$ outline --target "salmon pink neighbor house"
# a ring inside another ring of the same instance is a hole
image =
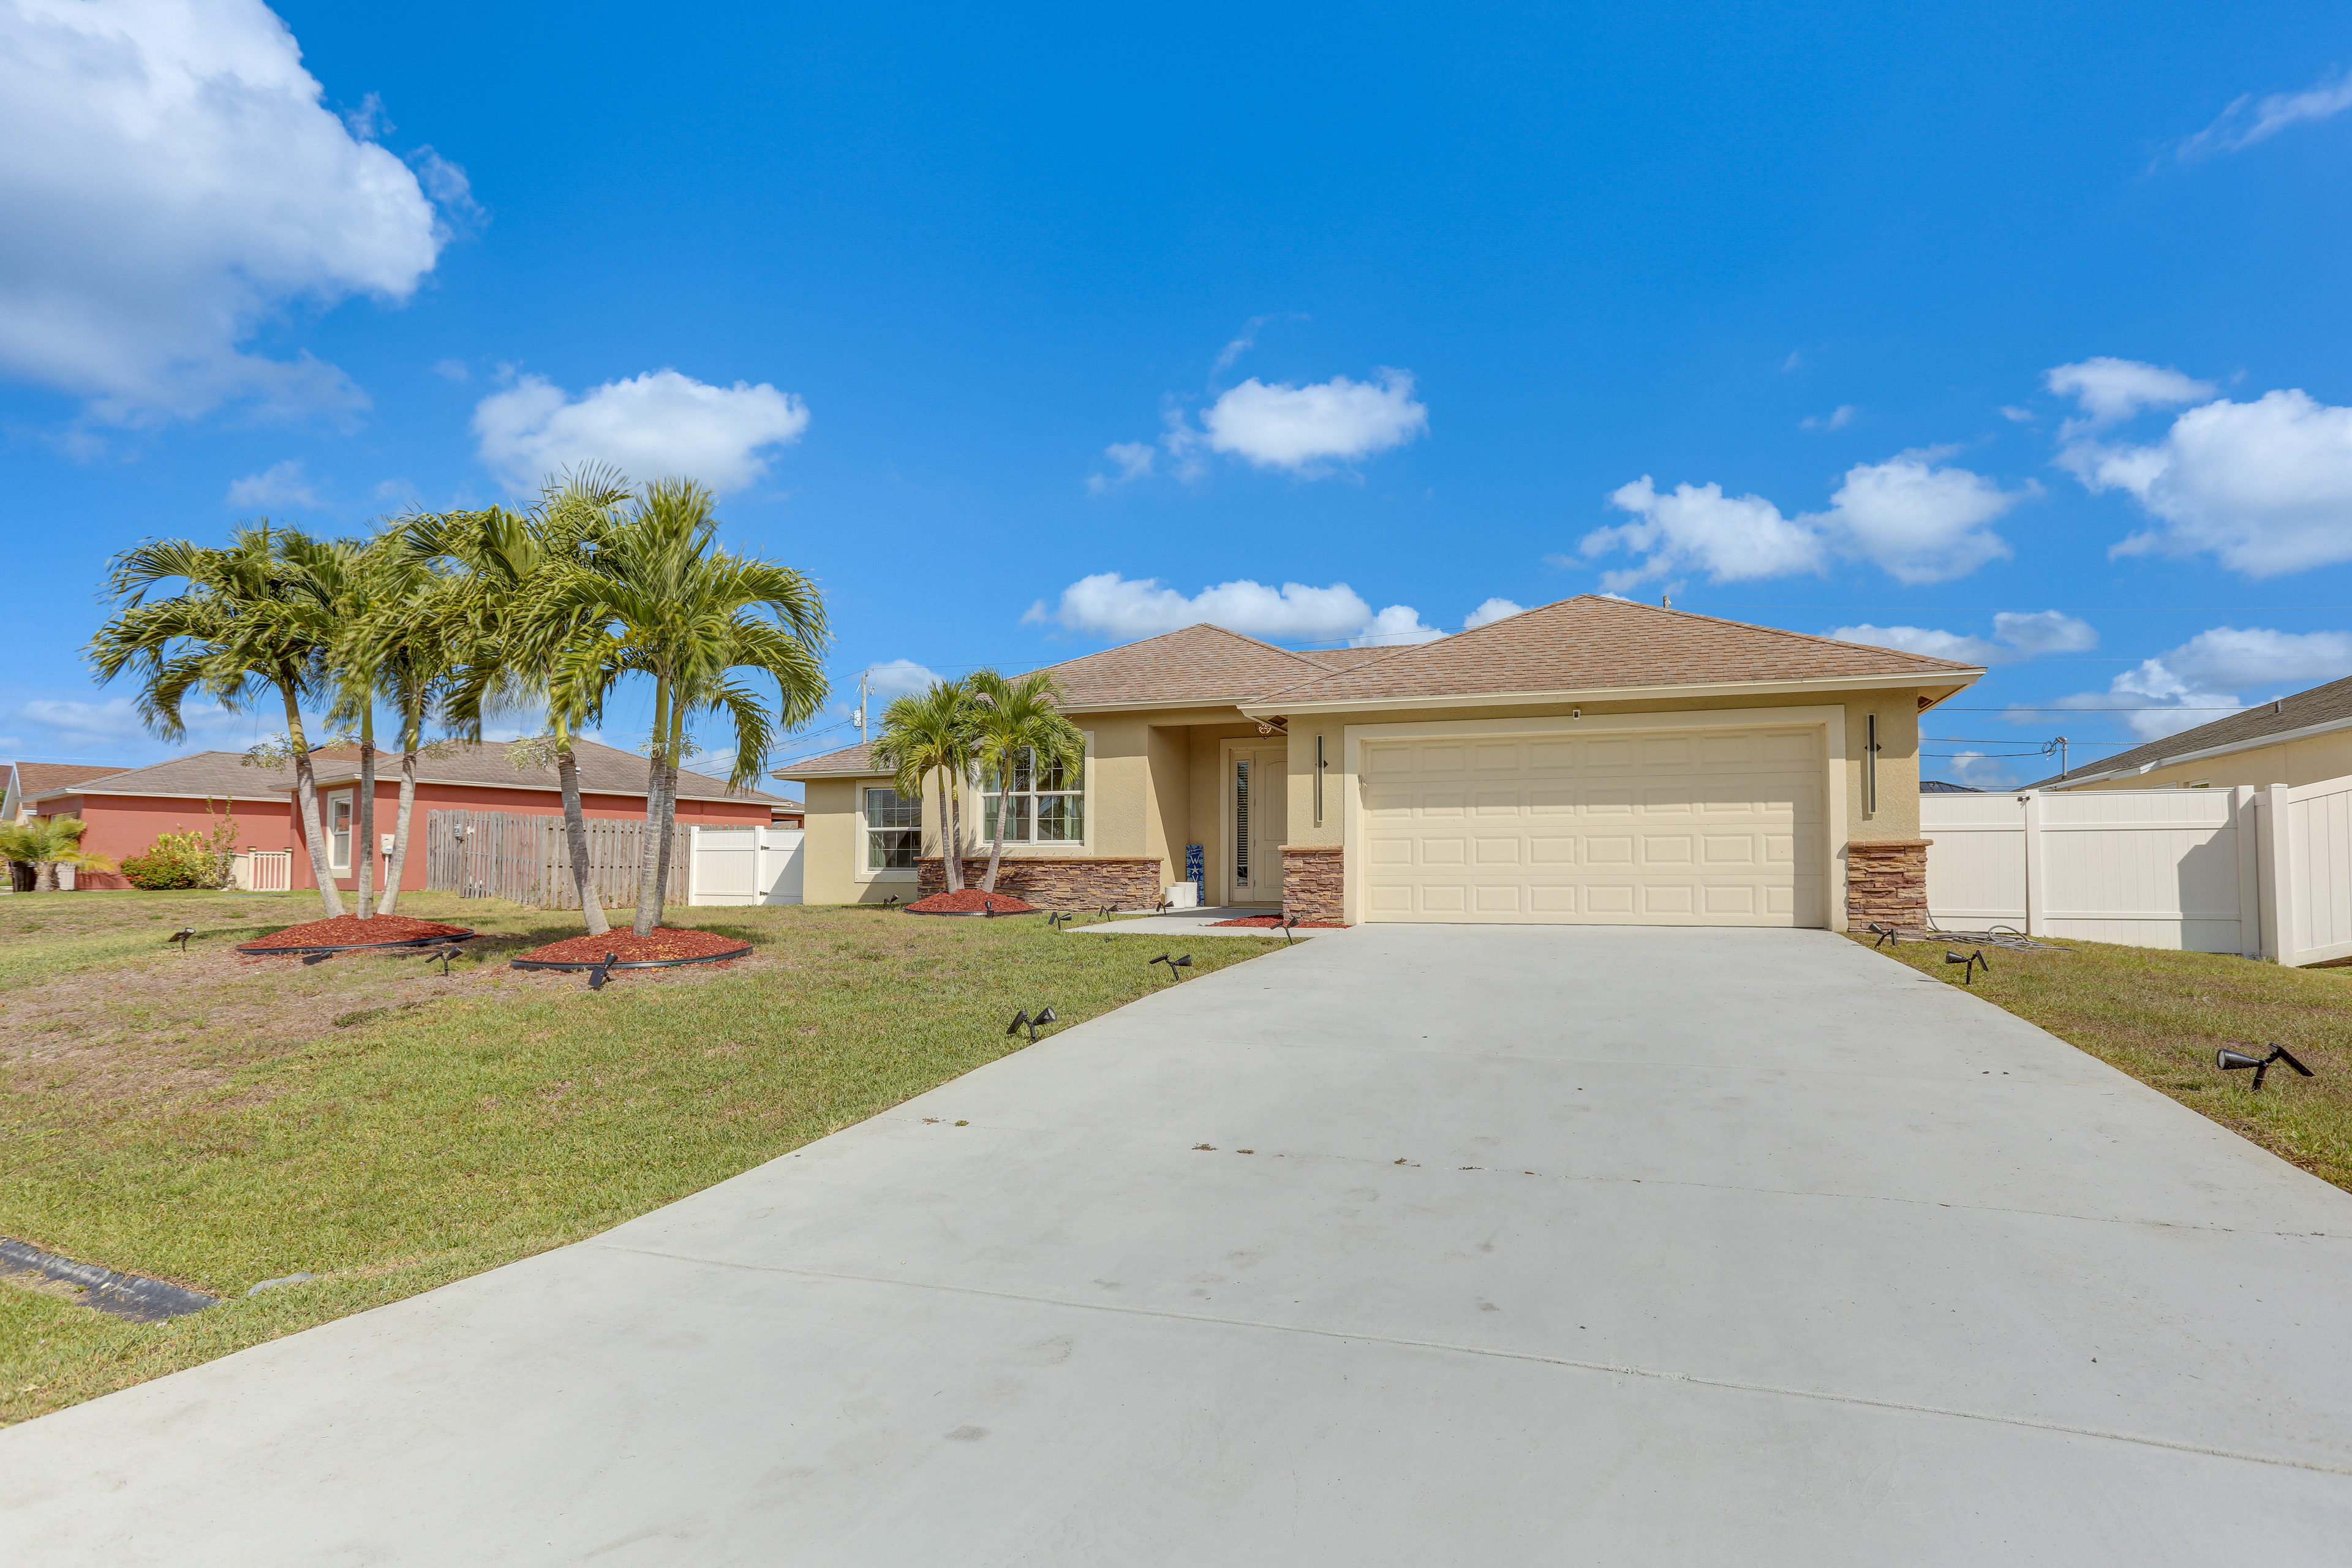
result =
[[[255,768],[236,752],[205,752],[130,771],[97,770],[98,776],[57,784],[26,802],[36,816],[77,816],[88,824],[81,847],[117,861],[147,849],[162,831],[206,830],[219,811],[236,816],[241,851],[288,854],[282,875],[293,889],[317,886],[300,825],[292,767]],[[425,889],[432,813],[447,810],[557,816],[563,807],[553,765],[517,765],[499,745],[452,744],[436,747],[419,760],[409,844],[398,884],[404,889]],[[358,759],[355,748],[340,746],[312,753],[331,879],[347,892],[356,886],[355,856],[369,853],[358,840]],[[800,804],[756,790],[732,790],[721,780],[682,771],[677,819],[683,826],[799,826]],[[646,760],[639,755],[583,740],[575,744],[585,816],[642,820],[646,810]],[[374,887],[386,888],[398,800],[398,753],[378,752]],[[119,875],[84,873],[77,885],[86,889],[127,887]]]
[[[1053,666],[1087,749],[1074,776],[1016,775],[1006,797],[966,784],[966,877],[985,866],[979,826],[1003,799],[1012,828],[1001,888],[1043,905],[1152,907],[1195,866],[1203,902],[1283,908],[1307,921],[1702,924],[1842,928],[1881,917],[1916,925],[1926,906],[1916,758],[1920,714],[1978,680],[1981,668],[1589,595],[1405,647],[1292,652],[1205,624]],[[902,799],[858,745],[778,770],[806,785],[805,896],[809,903],[908,900],[944,885],[940,801]]]

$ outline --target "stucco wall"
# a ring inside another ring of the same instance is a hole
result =
[[[2300,785],[2352,775],[2352,730],[2336,731],[2195,761],[2165,764],[2148,772],[2074,787],[2077,789],[2140,789],[2203,783],[2218,788],[2243,784],[2263,787],[2274,784]]]
[[[106,857],[117,862],[147,850],[162,833],[192,831],[209,836],[215,821],[203,798],[90,795],[58,798],[43,803],[39,814],[45,816],[77,816],[88,826],[79,845],[84,852]],[[225,807],[237,823],[237,848],[273,850],[290,847],[286,811],[274,800],[215,801],[215,808]],[[118,874],[78,872],[76,887],[85,889],[126,889],[130,884]]]

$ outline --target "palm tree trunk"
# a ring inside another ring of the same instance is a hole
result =
[[[406,748],[401,757],[394,847],[386,877],[386,885],[378,913],[387,916],[394,914],[402,884],[407,851],[415,787],[416,736],[413,731],[403,740]]]
[[[373,710],[362,712],[360,742],[360,769],[359,797],[356,805],[354,870],[356,914],[362,920],[372,919],[374,869],[377,852],[375,834],[375,749],[373,743]]]
[[[992,893],[995,889],[1003,858],[1005,828],[1013,803],[1010,784],[1014,773],[1009,756],[1001,761],[998,771],[1000,777],[999,805],[996,817],[992,854],[982,881],[982,891]]]
[[[666,750],[668,760],[665,767],[663,795],[663,820],[656,882],[662,900],[666,901],[675,842],[676,808],[679,769],[678,761],[683,750],[683,707],[681,703],[674,709],[672,719],[672,732]]]
[[[313,765],[300,719],[297,691],[289,681],[280,685],[287,710],[288,734],[297,774],[297,796],[301,826],[326,918],[341,916],[345,911],[332,878],[322,828]]]
[[[941,794],[943,885],[948,891],[961,891],[963,886],[962,880],[960,791],[951,769],[943,766],[940,771],[943,783]]]
[[[656,837],[664,831],[660,796],[667,766],[669,696],[669,685],[666,677],[657,682],[655,719],[647,783],[646,830],[640,850],[640,881],[633,925],[635,935],[648,936],[658,926],[662,891],[656,879],[662,846]]]
[[[559,731],[559,746],[556,756],[564,814],[567,847],[575,887],[579,894],[586,932],[593,935],[605,934],[609,928],[594,882],[586,833],[576,756],[567,732]]]
[[[58,863],[54,861],[35,862],[35,892],[54,892],[58,890],[59,881],[58,871]]]

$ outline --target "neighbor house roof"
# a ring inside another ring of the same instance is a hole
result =
[[[2352,727],[2352,677],[2229,715],[2039,782],[2026,788],[2063,787],[2119,775],[2144,773],[2167,763],[2196,760]]]
[[[47,794],[61,791],[73,784],[93,778],[106,776],[122,771],[116,765],[19,763],[12,764],[17,798],[28,801]]]
[[[873,775],[877,771],[869,761],[870,742],[862,742],[830,752],[804,758],[772,770],[772,776],[788,780],[798,780],[807,777],[833,775]]]
[[[1431,642],[1397,649],[1375,660],[1261,694],[1252,707],[1287,707],[1479,695],[1531,694],[1662,687],[1711,687],[1740,683],[1835,682],[1916,678],[1925,682],[1962,684],[1982,673],[1981,668],[1905,652],[1725,620],[1602,595],[1580,595]]]
[[[270,799],[275,789],[291,786],[293,768],[258,768],[246,765],[243,752],[205,751],[131,770],[100,770],[68,785],[53,786],[42,793],[47,795],[98,794],[180,797]]]
[[[452,743],[418,758],[416,775],[420,783],[557,791],[561,784],[555,765],[517,767],[501,743]],[[574,740],[573,748],[583,793],[645,795],[649,765],[645,756],[586,740]],[[678,788],[680,799],[764,802],[773,805],[798,805],[754,789],[730,789],[724,780],[681,769]],[[355,748],[342,747],[319,753],[313,762],[320,788],[356,781],[359,770]],[[379,780],[397,780],[399,752],[379,750],[377,770]],[[293,783],[290,768],[276,789],[291,789]]]

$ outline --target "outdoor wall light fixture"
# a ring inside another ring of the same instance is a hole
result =
[[[1165,963],[1169,965],[1172,981],[1181,980],[1181,976],[1178,972],[1193,966],[1193,961],[1190,954],[1173,957],[1164,953],[1148,961],[1146,965]]]
[[[166,941],[171,942],[177,942],[183,953],[186,953],[188,942],[197,933],[193,925],[184,927]]]
[[[1964,964],[1964,984],[1972,986],[1973,973],[1980,967],[1989,976],[1990,965],[1980,950],[1973,950],[1966,956],[1948,950],[1945,962],[1948,964]]]
[[[2216,1067],[2225,1072],[2252,1068],[2253,1075],[2249,1092],[2260,1091],[2270,1065],[2282,1061],[2299,1075],[2308,1078],[2315,1075],[2282,1046],[2272,1042],[2270,1055],[2259,1058],[2226,1048],[2218,1048],[2215,1054]]]
[[[1048,1005],[1039,1009],[1034,1016],[1024,1010],[1017,1012],[1005,1032],[1008,1037],[1020,1034],[1025,1027],[1029,1043],[1036,1043],[1038,1026],[1058,1022],[1057,1016],[1052,1006]]]

